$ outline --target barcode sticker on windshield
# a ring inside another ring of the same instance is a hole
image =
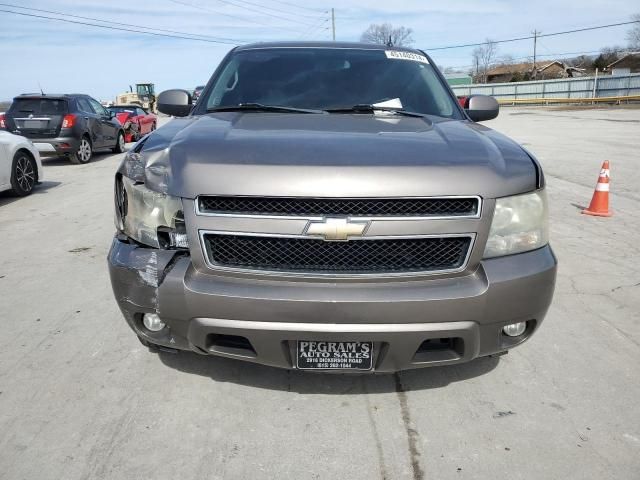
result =
[[[385,50],[386,57],[390,59],[397,59],[415,61],[427,64],[429,64],[428,59],[423,55],[411,52],[403,51]]]

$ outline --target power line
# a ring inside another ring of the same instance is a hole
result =
[[[246,6],[247,5],[238,4],[230,0],[216,0],[219,2],[230,5],[257,13],[275,18],[281,19],[286,21],[304,25],[311,26],[312,24],[304,22],[281,16],[281,15],[264,12],[260,10]],[[244,3],[250,3],[249,1]]]
[[[330,19],[326,18],[324,20],[320,20],[320,21],[315,23],[317,24],[306,31],[300,38],[301,39],[309,38],[318,33],[318,29],[319,29],[325,25],[329,20]],[[328,26],[327,28],[324,29],[328,29]]]
[[[326,10],[308,7],[299,5],[289,2],[281,0],[270,0],[272,1],[281,4],[294,7],[305,10],[310,11],[326,13]]]
[[[47,13],[67,17],[95,21],[108,24],[132,27],[139,29],[152,30],[160,32],[170,33],[180,35],[190,35],[196,37],[202,37],[217,40],[224,40],[238,42],[238,40],[229,38],[198,34],[164,29],[152,27],[147,27],[133,24],[117,22],[90,17],[82,16],[47,10],[28,7],[22,7],[17,5],[2,3],[0,3],[1,6],[16,8],[36,12]]]
[[[217,14],[223,16],[240,20],[245,22],[252,23],[264,26],[269,26],[269,24],[248,18],[230,14],[224,13],[214,10],[213,10],[201,5],[198,5],[183,1],[177,0],[167,0],[175,4],[176,4],[193,8],[199,10],[201,10]]]
[[[324,15],[328,13],[328,11],[319,12],[315,15],[311,15],[292,12],[288,10],[281,9],[272,7],[267,7],[260,4],[256,3],[246,0],[235,0],[243,4],[247,4],[258,7],[265,10],[268,10],[277,12],[292,16],[300,16],[308,18],[316,19],[320,13]]]
[[[123,31],[135,33],[151,35],[160,37],[164,37],[212,43],[234,45],[238,45],[239,42],[233,42],[221,40],[216,40],[203,38],[199,38],[177,35],[147,31],[132,29],[128,28],[111,26],[79,21],[34,14],[23,12],[18,12],[4,9],[0,9],[0,12],[36,18],[51,20],[80,25],[91,26],[105,29]],[[147,27],[138,27],[142,29]],[[188,36],[193,34],[184,34]]]
[[[324,27],[320,29],[312,32],[309,36],[305,37],[304,36],[299,39],[301,40],[312,41],[317,36],[329,31],[329,27]]]
[[[537,35],[537,38],[555,36],[581,32],[613,27],[627,25],[636,23],[640,23],[640,20],[634,20],[632,21],[622,22],[611,24],[576,29],[558,32]],[[452,49],[479,46],[487,44],[487,40],[485,42],[466,44],[426,48],[424,49],[430,51]],[[500,40],[491,41],[491,43],[506,43],[533,39],[534,35],[529,35],[529,36]]]
[[[252,23],[264,26],[270,27],[273,25],[258,20],[240,16],[221,12],[217,10],[212,9],[203,5],[195,4],[181,0],[167,0],[173,3],[193,8],[199,10],[204,11],[215,14],[237,19],[245,22]],[[300,34],[305,33],[301,31],[287,27],[280,27],[278,28],[283,29]]]

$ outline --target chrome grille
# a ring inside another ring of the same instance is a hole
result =
[[[421,198],[311,198],[289,197],[256,197],[210,196],[198,196],[198,212],[202,214],[260,215],[285,216],[324,216],[337,215],[341,216],[386,217],[469,217],[478,216],[480,209],[480,200],[476,197],[443,197]]]
[[[355,274],[373,273],[424,272],[454,270],[464,266],[472,241],[472,236],[419,237],[396,239],[390,238],[362,239],[345,242],[328,242],[323,240],[300,237],[278,237],[206,233],[202,235],[204,247],[210,263],[216,266],[268,271]]]

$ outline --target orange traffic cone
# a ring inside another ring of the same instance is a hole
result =
[[[608,160],[603,163],[595,190],[590,204],[588,208],[582,211],[583,214],[608,217],[613,215],[613,212],[609,210],[609,181],[610,175],[609,162]]]

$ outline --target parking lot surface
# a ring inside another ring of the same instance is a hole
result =
[[[499,118],[486,124],[507,134],[535,153],[545,168],[551,211],[551,239],[560,263],[555,299],[544,324],[532,340],[503,357],[480,359],[468,364],[373,376],[321,375],[282,370],[193,354],[153,354],[141,346],[122,318],[112,295],[105,259],[113,233],[112,192],[113,174],[123,155],[99,154],[89,165],[73,165],[63,160],[45,160],[46,181],[30,198],[0,196],[0,479],[263,479],[284,478],[309,479],[632,479],[640,476],[640,236],[640,109],[565,110],[504,108]],[[601,163],[610,159],[613,218],[581,216],[580,209],[589,203]]]

